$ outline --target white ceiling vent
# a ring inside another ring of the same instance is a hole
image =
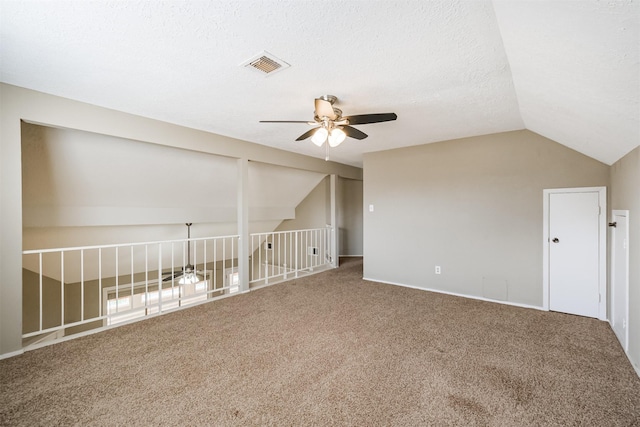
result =
[[[290,65],[266,51],[264,51],[241,64],[241,66],[258,71],[261,74],[266,76],[274,74],[279,71],[288,68]]]

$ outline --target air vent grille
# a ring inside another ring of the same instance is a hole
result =
[[[246,68],[254,69],[264,75],[270,75],[277,72],[281,70],[289,67],[289,64],[279,59],[268,52],[264,51],[240,65]]]
[[[267,74],[281,68],[280,64],[265,56],[263,56],[258,59],[250,63],[249,65]]]

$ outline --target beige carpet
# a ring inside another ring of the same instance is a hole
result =
[[[267,425],[290,426],[310,425],[409,426],[428,425],[501,426],[531,425],[640,426],[640,382],[607,323],[597,320],[488,303],[363,281],[361,260],[350,260],[338,269],[26,353],[0,362],[0,425],[107,425]]]

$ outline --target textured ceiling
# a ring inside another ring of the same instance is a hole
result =
[[[304,124],[259,124],[259,120],[310,120],[313,115],[313,99],[324,94],[335,94],[345,115],[384,112],[397,112],[398,121],[358,126],[370,136],[362,142],[350,139],[331,152],[331,160],[361,166],[362,153],[457,138],[527,128],[611,165],[640,143],[639,73],[640,9],[637,1],[356,1],[133,1],[1,1],[0,52],[0,80],[10,84],[317,157],[324,157],[324,151],[307,141],[294,143],[294,139],[309,128]],[[268,77],[239,65],[265,49],[292,66]]]

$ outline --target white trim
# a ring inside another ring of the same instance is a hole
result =
[[[220,236],[196,238],[181,239],[177,240],[154,241],[146,242],[124,243],[102,245],[67,247],[46,249],[26,250],[22,251],[22,255],[58,252],[64,251],[65,252],[83,250],[100,249],[122,247],[163,244],[176,243],[183,243],[188,241],[192,242],[208,240],[239,238],[239,235],[229,235],[225,236]]]
[[[495,303],[512,306],[523,308],[536,309],[534,310],[546,311],[543,307],[520,303],[507,301],[490,299],[488,298],[464,294],[429,288],[421,287],[394,282],[367,278],[363,278],[363,280],[373,282],[397,286],[431,292],[453,296],[466,298],[476,300]]]
[[[331,224],[329,252],[331,258],[330,263],[333,268],[337,268],[339,264],[339,256],[337,256],[339,249],[339,245],[338,224],[337,219],[338,215],[337,196],[337,188],[338,176],[335,174],[330,174],[330,214]]]
[[[339,255],[339,258],[358,258],[358,257],[362,258],[364,256],[362,255]]]
[[[566,193],[575,193],[598,192],[600,210],[599,221],[599,288],[600,300],[598,312],[598,319],[605,321],[608,320],[607,315],[607,206],[606,187],[587,187],[569,188],[543,189],[543,240],[543,309],[549,312],[549,206],[549,197],[551,194]]]
[[[629,210],[612,210],[612,221],[614,221],[617,216],[626,218],[626,236],[618,236],[616,229],[612,230],[612,238],[610,243],[611,255],[610,288],[612,292],[612,298],[611,315],[609,321],[610,325],[613,331],[614,316],[613,295],[615,274],[614,267],[615,269],[616,251],[616,239],[621,238],[626,240],[628,246],[629,244]],[[625,344],[623,348],[628,357],[629,335],[629,314],[630,309],[629,302],[630,293],[629,268],[630,268],[629,261],[629,248],[627,245],[626,258],[626,273],[627,281],[625,301],[627,301],[625,337]]]
[[[23,349],[12,352],[4,353],[5,354],[0,354],[0,360],[1,360],[13,357],[18,356],[24,353],[24,349]]]

